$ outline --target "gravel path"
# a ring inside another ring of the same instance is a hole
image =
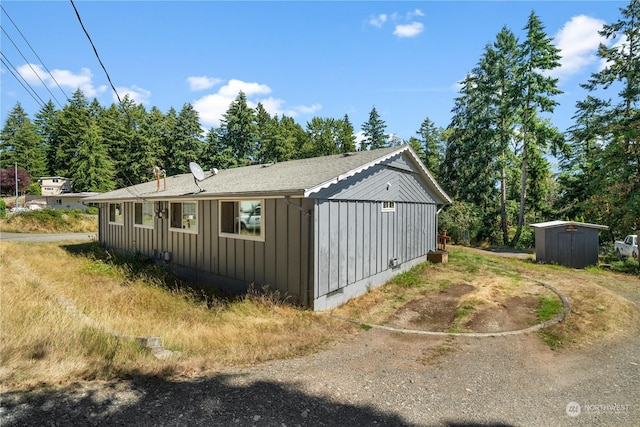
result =
[[[378,329],[363,331],[332,345],[330,349],[308,357],[271,362],[252,367],[229,369],[210,377],[180,382],[144,377],[118,382],[85,382],[43,394],[5,392],[2,397],[0,418],[2,426],[128,425],[145,426],[350,426],[388,425],[393,426],[640,426],[640,328],[626,336],[577,350],[554,352],[544,345],[536,333],[489,338],[443,337],[400,334]],[[624,295],[640,305],[639,291]]]

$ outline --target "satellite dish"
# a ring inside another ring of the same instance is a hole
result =
[[[204,173],[200,165],[194,162],[190,162],[189,165],[190,170],[192,174],[196,180],[201,181],[204,179]]]
[[[198,183],[198,181],[202,181],[204,178],[204,173],[202,169],[198,164],[194,162],[190,162],[189,165],[190,170],[194,178],[194,182],[201,192],[205,191]]]

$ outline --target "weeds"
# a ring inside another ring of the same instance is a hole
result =
[[[537,317],[540,322],[544,322],[550,320],[554,318],[561,313],[563,309],[563,305],[561,300],[555,295],[539,295],[538,297],[540,304],[537,313]]]

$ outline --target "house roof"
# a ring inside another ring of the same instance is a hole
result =
[[[550,228],[566,226],[571,225],[576,226],[580,226],[588,228],[600,229],[605,230],[609,228],[608,226],[580,222],[570,221],[564,221],[556,220],[554,221],[544,222],[542,223],[530,224],[531,227],[538,228]]]
[[[194,198],[268,196],[290,196],[307,197],[316,192],[359,173],[402,153],[406,154],[416,167],[426,184],[433,192],[438,203],[449,204],[451,200],[408,145],[381,149],[297,160],[271,164],[257,165],[221,170],[216,174],[206,170],[204,179],[196,183],[192,174],[184,174],[163,178],[86,198],[91,202],[137,200],[161,200],[170,198],[187,197]]]
[[[98,195],[102,193],[92,192],[79,192],[77,193],[64,193],[49,195],[45,195],[41,197],[58,199],[71,198],[85,198]]]

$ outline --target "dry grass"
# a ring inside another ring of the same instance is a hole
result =
[[[2,272],[0,348],[0,381],[6,385],[19,387],[39,382],[51,383],[82,378],[112,378],[138,374],[161,375],[193,375],[231,365],[244,365],[270,359],[293,357],[315,351],[355,328],[348,324],[274,301],[267,297],[249,297],[232,300],[218,300],[203,297],[195,292],[169,288],[158,279],[133,274],[125,268],[82,256],[73,255],[56,244],[12,244],[3,242],[0,246],[0,267]],[[117,339],[104,331],[86,324],[80,317],[64,308],[58,301],[59,296],[69,300],[83,313],[108,328],[130,336],[159,336],[165,348],[179,352],[179,357],[164,361],[155,359],[149,352],[136,347],[130,339]]]
[[[83,214],[76,211],[68,211],[48,209],[29,211],[12,215],[7,218],[0,221],[0,231],[9,232],[32,233],[77,233],[94,232],[98,230],[98,221],[97,216]]]

